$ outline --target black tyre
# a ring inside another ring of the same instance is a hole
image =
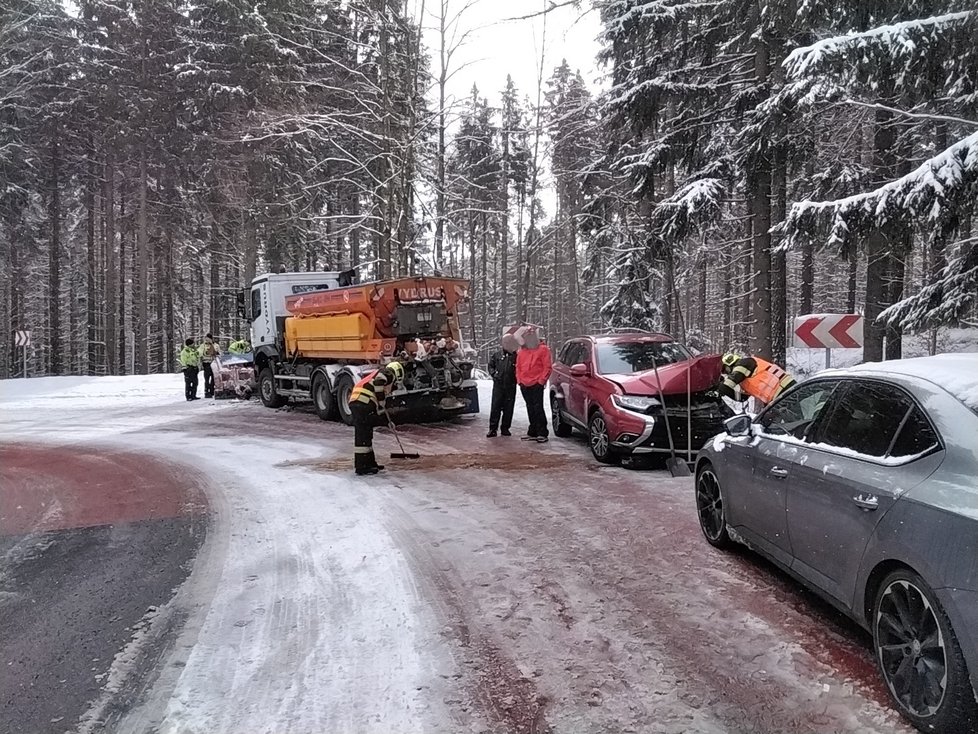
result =
[[[875,597],[871,625],[877,661],[891,694],[902,714],[920,730],[926,732],[968,732],[978,730],[978,707],[961,650],[948,618],[932,590],[919,575],[908,569],[900,569],[888,575],[879,586]]]
[[[559,437],[566,438],[571,436],[573,432],[573,427],[568,423],[564,421],[562,415],[558,400],[555,394],[551,394],[551,408],[552,428],[555,435]]]
[[[352,377],[348,374],[344,374],[338,377],[335,396],[338,416],[347,425],[352,425],[353,421],[353,416],[349,406],[350,395],[355,384]]]
[[[273,373],[271,367],[265,367],[259,375],[259,392],[262,403],[267,407],[272,408],[279,408],[286,404],[286,398],[278,394]]]
[[[320,419],[326,421],[335,420],[339,417],[337,407],[336,398],[331,389],[328,378],[324,375],[320,373],[314,377],[312,385],[312,395],[313,401],[317,415]]]
[[[615,462],[617,458],[612,449],[606,421],[600,411],[596,411],[592,415],[589,421],[588,428],[588,438],[592,454],[597,461],[607,464],[611,464]]]
[[[726,526],[723,494],[719,480],[711,464],[705,463],[697,472],[695,483],[697,512],[701,529],[706,540],[712,545],[718,548],[727,548],[732,544]]]

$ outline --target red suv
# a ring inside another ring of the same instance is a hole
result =
[[[691,459],[706,440],[723,431],[723,423],[732,413],[715,391],[722,371],[719,355],[695,356],[685,347],[666,334],[653,333],[604,335],[569,339],[558,352],[551,377],[550,394],[553,429],[556,436],[569,437],[575,428],[587,433],[592,454],[599,462],[612,463],[621,455],[669,453],[666,417],[677,453],[685,456],[689,445]],[[656,367],[661,383],[661,393],[656,381]]]

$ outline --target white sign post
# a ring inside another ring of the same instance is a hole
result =
[[[825,368],[831,367],[831,349],[836,348],[862,348],[864,340],[864,318],[858,314],[810,314],[796,317],[794,321],[794,346],[804,348],[825,348]]]
[[[31,343],[31,331],[27,330],[17,330],[15,333],[15,346],[23,348],[23,377],[27,378],[27,353]]]

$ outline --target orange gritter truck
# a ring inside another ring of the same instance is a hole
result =
[[[455,278],[420,276],[357,284],[353,270],[340,272],[271,273],[254,278],[250,290],[239,295],[239,312],[251,321],[251,337],[258,379],[258,391],[264,405],[275,408],[284,405],[288,399],[311,400],[320,419],[353,422],[348,403],[351,390],[360,377],[396,358],[405,365],[405,381],[386,401],[392,416],[401,421],[435,420],[456,415],[479,412],[477,386],[472,376],[473,362],[463,354],[457,307],[468,300],[468,281]]]

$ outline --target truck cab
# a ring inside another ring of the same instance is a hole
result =
[[[324,271],[322,272],[289,272],[265,274],[255,278],[245,299],[246,307],[246,317],[251,321],[251,343],[256,352],[276,348],[282,336],[284,320],[289,314],[286,308],[286,297],[309,292],[335,289],[351,285],[356,281],[354,271]]]

